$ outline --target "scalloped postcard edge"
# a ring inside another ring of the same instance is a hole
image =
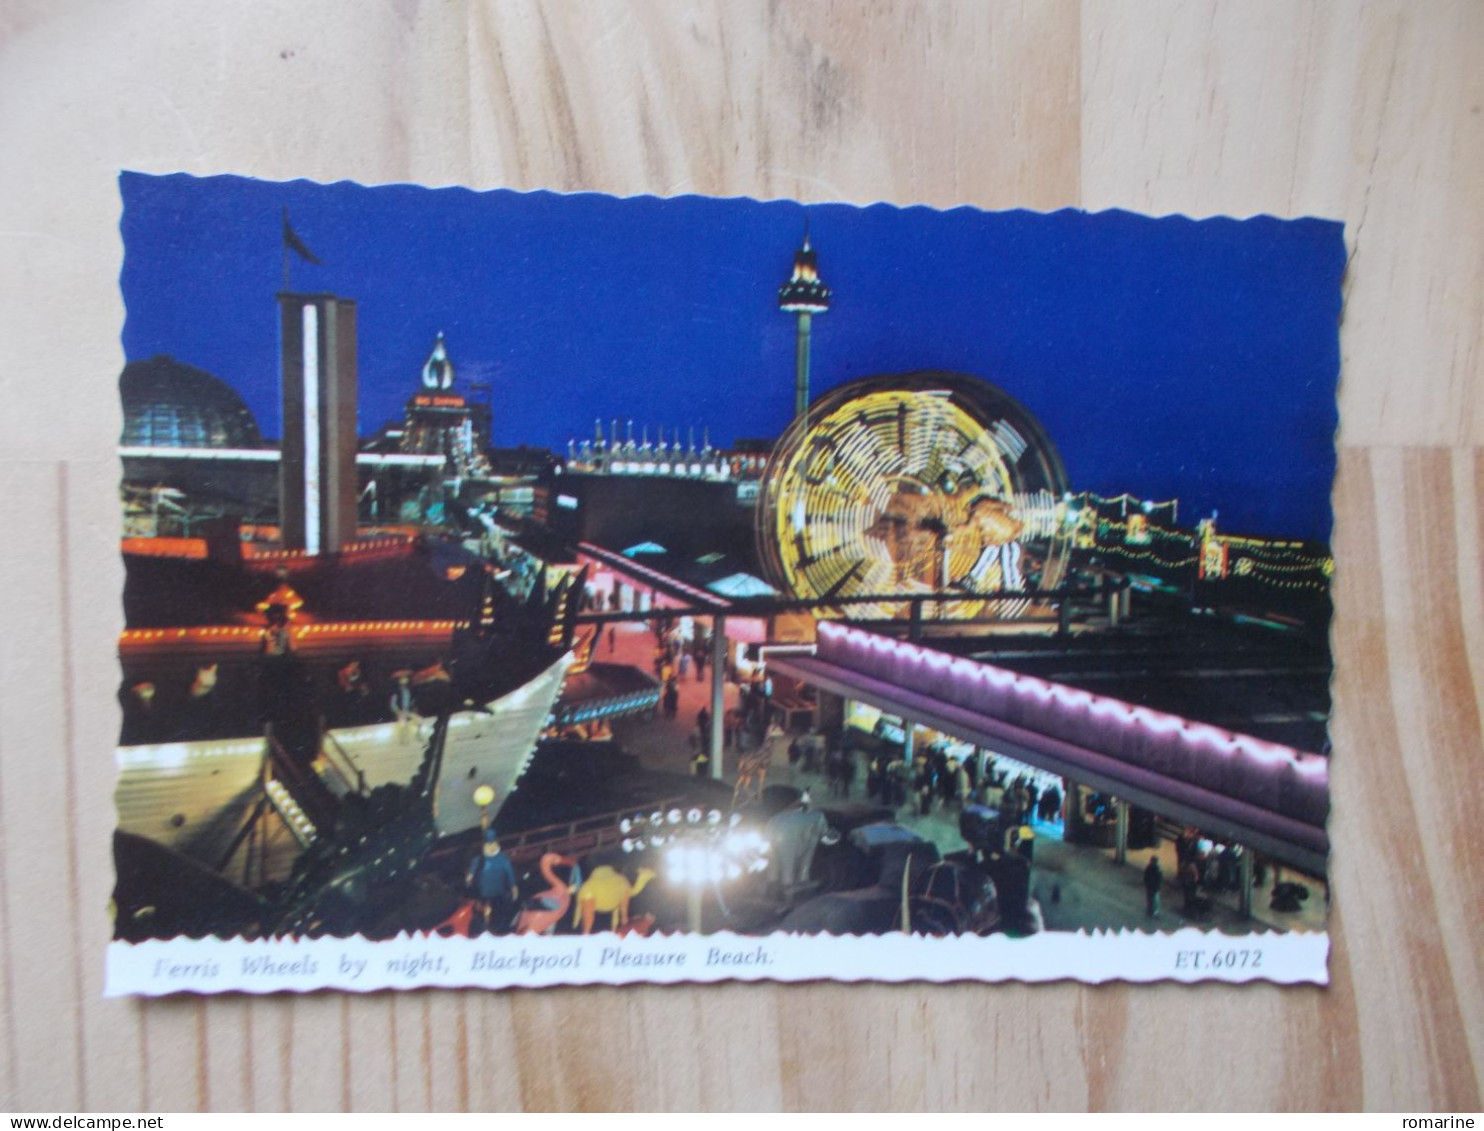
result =
[[[577,935],[492,935],[465,937],[410,933],[373,941],[360,935],[308,937],[279,927],[272,937],[148,938],[133,942],[116,939],[105,948],[105,996],[153,996],[187,993],[361,992],[429,988],[534,988],[559,985],[700,984],[729,981],[774,982],[828,981],[897,983],[1004,982],[1040,983],[1071,980],[1091,984],[1126,982],[1328,984],[1329,933],[1324,929],[1284,930],[1254,919],[1252,932],[1241,934],[1189,925],[1163,930],[1098,929],[1046,930],[1030,937],[1011,937],[1004,934],[928,936],[898,932],[874,934],[796,934],[777,930],[760,934],[662,932],[648,936],[605,933]],[[1319,396],[1310,393],[1312,413],[1302,422],[1304,444],[1328,446],[1328,480],[1323,489],[1323,507],[1330,508],[1338,414],[1334,396],[1340,379],[1338,331],[1342,310],[1346,255],[1342,223],[1315,217],[1280,218],[1264,212],[1242,217],[1223,215],[1197,218],[1178,213],[1155,217],[1115,207],[1092,212],[1070,206],[1046,212],[1026,209],[988,210],[968,202],[945,207],[918,203],[767,200],[744,195],[720,198],[691,193],[667,198],[648,193],[620,197],[600,192],[445,185],[424,186],[401,182],[373,185],[350,181],[320,182],[305,179],[271,182],[229,174],[204,177],[123,172],[119,185],[126,202],[121,224],[125,240],[120,282],[125,298],[125,345],[131,361],[141,355],[152,336],[181,323],[182,310],[158,319],[145,314],[146,307],[168,306],[171,300],[160,303],[161,273],[182,257],[205,250],[200,244],[185,246],[153,263],[157,249],[140,240],[141,231],[164,232],[159,215],[152,217],[154,227],[135,223],[156,205],[140,203],[145,193],[168,187],[180,200],[214,189],[288,194],[322,196],[327,205],[318,217],[303,218],[296,210],[292,228],[287,206],[282,217],[282,247],[277,246],[279,218],[276,212],[262,226],[274,244],[271,256],[283,255],[284,294],[290,292],[290,261],[298,270],[320,261],[307,245],[344,249],[344,233],[331,233],[335,223],[349,218],[331,198],[338,191],[379,195],[389,202],[394,193],[413,209],[437,196],[483,207],[538,205],[544,210],[596,202],[606,207],[690,211],[692,230],[702,212],[712,221],[730,206],[774,213],[786,210],[789,221],[805,221],[803,250],[810,250],[809,222],[829,228],[829,218],[845,214],[889,216],[892,223],[936,224],[991,223],[1013,216],[1022,228],[1061,221],[1094,226],[1121,224],[1140,229],[1130,239],[1148,241],[1174,226],[1196,230],[1235,229],[1260,242],[1263,232],[1306,230],[1312,246],[1309,265],[1324,282],[1324,290],[1309,292],[1311,336],[1308,344],[1319,358]],[[881,366],[855,358],[825,377],[821,385],[827,390],[863,373],[924,371],[969,372],[1016,389],[1000,368],[987,365],[980,354],[956,365],[954,344],[943,345],[941,333],[923,367],[894,362]],[[715,428],[727,414],[716,407],[739,392],[739,377],[733,374],[730,389],[716,383],[701,399]],[[1284,793],[1282,820],[1308,820],[1317,801],[1294,800]],[[1317,861],[1327,856],[1328,844],[1323,813],[1317,838],[1310,838],[1299,858]],[[475,359],[485,380],[514,372],[517,362]],[[1039,393],[1030,403],[1037,408],[1046,403],[1046,390],[1069,377],[1032,374]],[[593,240],[595,248],[614,235],[579,226],[574,230],[559,230],[558,235]],[[1315,527],[1324,537],[1305,536],[1307,546],[1329,542],[1333,513],[1329,509]],[[693,317],[705,321],[715,316],[702,281]],[[577,296],[601,294],[608,279],[581,279]],[[1158,487],[1129,483],[1130,497],[1163,498]],[[787,259],[795,249],[780,245],[769,252],[780,261],[779,278],[786,278]],[[841,296],[866,290],[877,296],[893,289],[875,282],[873,291],[849,280]],[[584,416],[592,417],[592,382],[587,391],[574,394]],[[760,333],[770,343],[759,351],[778,353],[778,325]],[[652,380],[635,387],[640,400],[662,387]],[[1012,308],[1025,294],[1013,289],[997,299]],[[1086,486],[1080,494],[1103,503],[1118,502]],[[918,287],[944,283],[925,271],[915,278]],[[919,294],[910,310],[926,317],[930,305]],[[118,761],[120,791],[127,761],[121,736]],[[994,564],[1003,577],[1018,566],[1005,557]],[[683,423],[666,417],[668,408],[660,409],[661,444],[666,426]],[[179,293],[191,299],[203,299],[206,293],[186,286]],[[826,319],[822,341],[829,344],[831,329],[841,318]],[[249,403],[266,404],[260,389],[245,398]],[[1216,541],[1216,510],[1211,507],[1210,541]],[[128,823],[122,801],[117,813],[120,830]],[[795,350],[791,327],[786,348],[791,364]],[[608,442],[617,451],[619,440],[616,423]],[[695,354],[681,355],[678,365],[695,364]],[[736,269],[732,263],[717,262],[721,275]],[[1327,592],[1333,566],[1331,560],[1322,580]],[[1036,365],[1023,354],[1008,364]],[[681,448],[678,425],[672,437],[676,452]],[[548,437],[545,441],[560,458],[557,441]],[[538,273],[544,265],[531,258],[527,264]],[[1076,283],[1059,277],[1056,286],[1075,287]],[[1174,398],[1181,389],[1177,381],[1166,392]],[[807,364],[800,361],[801,381],[807,382]],[[229,225],[235,222],[217,216],[208,222]],[[359,422],[362,432],[377,422],[370,419]],[[206,302],[204,318],[213,318],[213,306]],[[665,235],[651,222],[650,237]],[[566,427],[569,438],[583,434],[574,427]],[[897,324],[888,318],[881,329],[888,331]],[[878,332],[875,345],[890,347]],[[1100,367],[1092,361],[1085,372],[1096,373]],[[208,364],[211,360],[198,353],[189,355]],[[782,425],[769,434],[780,435],[788,430]],[[663,296],[672,297],[678,291],[660,289]],[[1219,567],[1225,571],[1228,562],[1224,552]],[[492,215],[490,220],[497,228],[503,220]],[[128,679],[121,697],[128,703]],[[1198,722],[1196,727],[1215,732],[1212,727]],[[569,453],[580,451],[569,439]],[[870,347],[869,333],[859,339]],[[718,735],[722,720],[713,719]],[[831,250],[843,261],[838,245]],[[1328,805],[1327,782],[1322,803]],[[795,276],[802,261],[795,257]],[[1321,899],[1328,904],[1327,885]],[[610,315],[620,307],[605,307]],[[1006,237],[1013,244],[1018,232]],[[1279,791],[1292,791],[1288,782]]]

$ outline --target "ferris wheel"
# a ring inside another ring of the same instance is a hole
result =
[[[916,597],[942,592],[1008,595],[983,601],[963,600],[924,603],[927,615],[954,618],[1022,618],[1036,605],[1036,594],[1062,584],[1070,555],[1072,530],[1066,520],[1066,475],[1060,456],[1038,421],[1014,398],[985,381],[964,374],[926,371],[864,378],[836,388],[817,398],[781,436],[760,485],[756,525],[760,558],[774,583],[802,598],[825,599],[877,594]],[[885,619],[907,615],[910,601],[884,601],[841,606],[852,619]]]

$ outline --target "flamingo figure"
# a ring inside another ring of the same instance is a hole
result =
[[[570,857],[555,853],[544,853],[540,859],[539,870],[550,886],[534,897],[533,905],[521,911],[516,923],[515,934],[546,934],[552,932],[556,924],[570,909],[574,890],[581,877],[574,871],[570,883],[562,881],[555,873],[555,867],[561,865],[575,870],[578,862]]]

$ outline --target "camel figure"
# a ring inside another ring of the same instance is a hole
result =
[[[581,922],[583,935],[591,933],[597,912],[612,913],[611,929],[616,930],[627,923],[630,899],[641,891],[657,875],[651,868],[641,867],[638,871],[635,881],[631,884],[627,877],[610,866],[597,867],[578,890],[573,919],[574,926]]]
[[[554,872],[554,868],[559,865],[575,870],[577,863],[575,859],[555,853],[544,853],[540,859],[539,868],[542,875],[549,883],[549,887],[534,897],[534,905],[521,911],[517,919],[515,929],[516,934],[550,934],[571,905],[574,886],[561,880]]]

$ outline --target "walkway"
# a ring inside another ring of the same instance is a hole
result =
[[[1060,824],[1033,823],[1037,836],[1032,883],[1033,896],[1040,902],[1048,930],[1106,929],[1171,930],[1186,926],[1214,927],[1235,935],[1257,928],[1319,931],[1325,929],[1325,903],[1323,887],[1297,876],[1312,892],[1302,912],[1290,914],[1270,910],[1268,890],[1254,892],[1254,919],[1245,919],[1237,909],[1235,893],[1218,897],[1209,920],[1192,922],[1181,915],[1182,895],[1174,879],[1176,868],[1174,845],[1166,840],[1158,850],[1166,879],[1161,913],[1155,920],[1146,916],[1142,872],[1149,858],[1149,850],[1132,850],[1124,866],[1114,864],[1112,850],[1066,844],[1061,838]],[[710,669],[704,682],[696,682],[694,668],[679,682],[680,702],[675,720],[627,718],[614,723],[615,738],[627,752],[637,755],[646,768],[689,773],[698,710],[710,703]],[[615,624],[615,648],[610,649],[607,630],[594,653],[594,660],[629,664],[652,672],[655,637],[643,624]],[[964,850],[956,810],[939,809],[920,817],[906,807],[898,815],[899,822],[933,841],[944,854]],[[807,774],[780,755],[770,769],[768,782],[809,789],[821,804],[830,796],[822,774]],[[734,781],[735,753],[726,752],[723,763],[726,780]],[[726,707],[737,706],[739,690],[730,683],[726,689]],[[857,772],[853,793],[856,800],[864,800],[863,772]]]

